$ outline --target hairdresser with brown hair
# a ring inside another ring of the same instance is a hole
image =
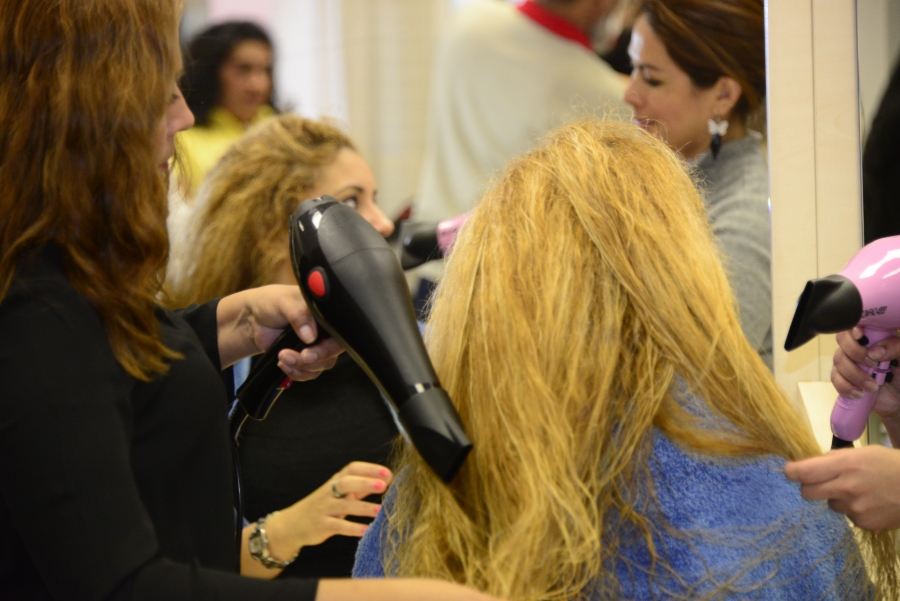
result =
[[[238,559],[234,541],[230,449],[225,413],[230,364],[269,346],[284,327],[292,326],[304,340],[312,341],[316,327],[295,285],[258,288],[182,311],[168,312],[155,305],[166,257],[166,176],[175,133],[194,121],[175,83],[181,63],[177,30],[182,5],[176,0],[0,0],[0,333],[0,381],[4,382],[0,421],[0,597],[20,599],[346,599],[483,598],[476,593],[445,583],[424,581],[357,583],[346,581],[261,582],[235,575]],[[281,351],[281,364],[294,379],[308,379],[333,364],[340,348],[327,341],[301,352]]]
[[[763,111],[766,91],[764,13],[763,0],[644,0],[633,28],[629,51],[633,66],[631,81],[624,98],[633,107],[635,123],[661,137],[686,160],[694,165],[704,193],[704,201],[717,242],[725,254],[726,268],[739,306],[742,328],[749,342],[772,369],[772,341],[771,256],[767,166],[760,133],[765,127]]]

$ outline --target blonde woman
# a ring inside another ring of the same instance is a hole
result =
[[[806,503],[782,472],[785,460],[817,454],[816,441],[741,332],[731,292],[700,199],[682,161],[656,137],[631,125],[586,120],[556,129],[537,149],[511,163],[462,231],[435,300],[426,340],[438,372],[475,446],[452,486],[446,489],[408,447],[384,508],[361,542],[354,575],[429,576],[459,582],[516,600],[611,599],[828,599],[897,597],[893,558],[885,550],[874,553],[878,583],[893,582],[891,590],[875,590],[867,575],[859,548],[847,523],[821,503]],[[883,541],[867,539],[862,549],[873,552]]]
[[[274,545],[281,539],[281,561],[300,555],[282,570],[276,567],[265,568],[245,554],[243,566],[257,576],[335,577],[350,576],[357,542],[379,507],[361,500],[373,492],[372,500],[378,500],[392,474],[386,468],[391,441],[398,431],[376,387],[348,355],[342,355],[318,382],[290,387],[265,421],[246,423],[242,431],[241,453],[246,518],[256,520],[287,507],[266,521],[266,530]],[[390,235],[394,226],[376,204],[376,182],[368,166],[345,133],[331,123],[282,114],[258,125],[237,142],[210,172],[188,214],[185,231],[172,233],[176,243],[169,271],[176,306],[188,305],[273,283],[296,285],[288,253],[288,218],[304,199],[327,194],[356,208],[382,235]],[[346,498],[336,499],[332,484],[341,492],[355,492]]]

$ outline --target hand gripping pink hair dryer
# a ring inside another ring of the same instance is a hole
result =
[[[877,240],[862,248],[850,261],[840,273],[808,282],[799,299],[785,344],[786,351],[794,350],[819,334],[836,333],[857,326],[863,327],[865,336],[861,341],[870,347],[890,336],[900,327],[900,235]],[[848,447],[862,435],[878,392],[867,392],[861,400],[838,396],[831,418],[833,437],[832,448]],[[883,361],[875,368],[859,365],[881,386],[890,370],[890,361]]]
[[[400,257],[401,265],[404,270],[411,269],[429,261],[448,257],[462,227],[471,215],[472,210],[461,215],[435,223],[421,223],[405,222],[400,237]]]

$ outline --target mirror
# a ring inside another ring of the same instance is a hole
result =
[[[866,244],[884,236],[900,234],[900,204],[897,193],[900,155],[896,152],[900,146],[894,134],[900,124],[900,89],[895,81],[894,88],[888,91],[895,68],[900,66],[900,3],[894,0],[857,0],[857,32],[859,76],[859,100],[862,149],[863,215],[863,236]],[[869,423],[869,443],[891,445],[880,421],[874,414]]]
[[[885,236],[900,234],[900,203],[896,202],[895,192],[900,181],[891,166],[900,146],[894,140],[900,118],[900,90],[890,92],[888,103],[881,107],[900,56],[900,4],[894,0],[857,0],[857,29],[861,139],[863,147],[863,163],[864,239],[866,243]],[[893,86],[898,89],[898,81]]]

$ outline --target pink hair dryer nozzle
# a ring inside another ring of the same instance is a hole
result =
[[[890,336],[900,327],[900,235],[877,240],[861,249],[839,274],[809,281],[799,299],[785,344],[785,350],[792,351],[820,334],[835,333],[857,326],[863,327],[865,336],[862,342],[870,347]],[[874,404],[877,392],[866,392],[864,398],[856,399],[839,396],[831,415],[831,426],[834,435],[832,449],[849,446],[862,435]],[[881,386],[890,370],[890,361],[883,361],[875,368],[859,365]]]
[[[449,256],[460,230],[470,216],[472,211],[435,223],[404,222],[400,236],[400,257],[401,265],[404,270],[411,269],[429,261],[444,258]]]

